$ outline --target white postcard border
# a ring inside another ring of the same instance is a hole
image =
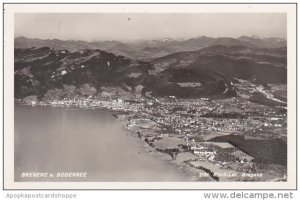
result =
[[[296,4],[4,4],[4,78],[4,177],[4,189],[296,189],[296,104],[296,44]],[[14,85],[14,13],[25,13],[30,12],[42,13],[46,12],[51,13],[94,13],[98,12],[109,13],[167,13],[188,13],[192,12],[209,13],[271,13],[278,12],[287,14],[288,70],[288,170],[288,178],[287,182],[14,182],[14,97],[13,89]]]

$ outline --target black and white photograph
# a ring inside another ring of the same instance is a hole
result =
[[[12,55],[12,85],[9,89],[13,97],[9,101],[13,108],[10,113],[13,117],[11,134],[13,151],[9,152],[13,165],[10,170],[15,183],[46,183],[51,182],[76,183],[89,182],[115,183],[119,182],[140,183],[144,182],[175,183],[187,182],[195,184],[212,183],[286,183],[294,178],[293,171],[289,171],[289,159],[295,160],[295,150],[288,151],[290,145],[295,148],[295,132],[288,129],[297,124],[288,124],[297,116],[287,114],[293,109],[295,96],[294,83],[287,73],[296,69],[295,60],[289,61],[293,52],[287,50],[294,39],[288,36],[289,17],[287,12],[256,12],[251,11],[233,12],[205,12],[200,9],[187,12],[100,12],[36,12],[15,12],[13,16]]]

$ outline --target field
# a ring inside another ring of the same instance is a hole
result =
[[[245,139],[244,136],[238,135],[229,135],[225,136],[216,137],[210,140],[210,141],[219,142],[227,142],[238,148],[255,158],[253,161],[257,163],[272,164],[278,164],[286,166],[287,164],[287,144],[283,141],[279,139],[259,140],[252,139],[248,140]]]

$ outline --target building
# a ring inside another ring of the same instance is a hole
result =
[[[251,156],[240,150],[237,150],[231,153],[231,155],[233,155],[236,159],[238,161],[242,163],[249,162],[251,162],[254,158]]]

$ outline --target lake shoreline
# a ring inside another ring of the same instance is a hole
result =
[[[140,139],[134,131],[129,130],[126,126],[128,122],[125,118],[121,120],[119,118],[120,115],[125,114],[121,112],[115,112],[104,109],[98,108],[94,108],[96,109],[91,109],[93,110],[103,112],[103,111],[109,113],[113,118],[121,123],[121,125],[124,131],[128,133],[127,137],[129,135],[133,138],[128,139],[135,142],[138,142],[142,147],[143,145],[143,151],[136,152],[141,156],[151,157],[154,159],[160,160],[167,163],[171,166],[170,167],[178,170],[185,176],[187,181],[195,181],[199,180],[195,177],[198,173],[194,171],[190,169],[189,169],[188,165],[179,165],[176,163],[172,162],[172,159],[166,154],[157,151],[145,143],[145,141],[140,140]],[[60,108],[65,109],[68,107],[58,106],[60,107],[44,106],[39,106],[33,106],[35,107],[43,107],[56,108]],[[77,109],[87,110],[89,109],[77,107],[69,107],[70,110]],[[26,106],[30,107],[30,105],[19,104],[19,105]],[[64,180],[68,181],[68,178]]]
[[[161,160],[167,161],[188,173],[191,181],[264,181],[279,177],[283,180],[286,180],[286,171],[283,166],[271,165],[267,166],[258,164],[258,172],[265,173],[264,177],[251,176],[250,178],[243,176],[244,172],[254,173],[256,169],[252,168],[257,165],[251,161],[252,157],[247,155],[250,160],[230,160],[230,162],[224,162],[222,160],[214,160],[216,154],[216,150],[220,149],[218,144],[212,144],[215,151],[209,151],[209,147],[204,143],[211,141],[211,139],[221,135],[218,131],[214,133],[209,132],[209,135],[205,135],[200,141],[195,141],[190,133],[186,131],[182,132],[182,127],[175,129],[176,123],[170,123],[170,117],[168,117],[168,110],[162,110],[165,112],[157,112],[155,108],[160,108],[165,109],[164,105],[169,103],[162,100],[141,99],[133,102],[119,99],[113,101],[87,98],[75,100],[66,99],[43,102],[39,101],[25,102],[26,105],[37,106],[35,105],[68,108],[79,108],[85,110],[98,110],[110,113],[112,117],[122,123],[123,130],[127,131],[131,135],[142,143],[145,149],[149,149],[152,154],[162,158]],[[184,114],[180,114],[172,117],[180,122],[187,121]],[[239,147],[229,147],[235,151],[240,152]],[[200,99],[200,102],[207,103],[206,99]],[[231,134],[231,132],[224,134],[226,135]],[[230,174],[225,176],[221,174]],[[208,129],[212,128],[209,125]]]

